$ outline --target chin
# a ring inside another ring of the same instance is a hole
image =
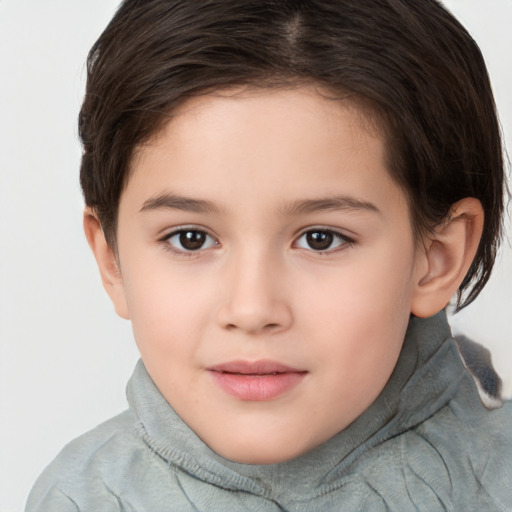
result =
[[[293,459],[301,455],[307,451],[306,448],[302,450],[292,447],[287,451],[282,445],[278,448],[267,443],[262,450],[261,444],[256,444],[249,446],[245,445],[240,447],[233,446],[231,443],[229,447],[211,448],[224,458],[236,463],[254,465],[268,465],[282,463]]]
[[[233,454],[233,456],[229,456],[225,455],[224,457],[233,462],[242,464],[255,465],[270,465],[285,462],[294,458],[301,454],[300,453],[287,455],[286,453],[281,456],[275,454],[247,453],[243,453],[241,454]]]

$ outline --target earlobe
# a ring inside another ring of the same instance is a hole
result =
[[[96,214],[90,208],[86,208],[84,212],[83,224],[86,237],[96,260],[100,273],[103,285],[113,304],[118,315],[125,319],[129,319],[129,313],[126,301],[122,276],[114,250],[108,244],[106,240],[100,223]]]
[[[465,198],[454,204],[448,219],[434,229],[433,233],[428,235],[424,241],[424,246],[418,249],[419,253],[418,258],[419,263],[411,303],[411,313],[418,317],[424,318],[434,315],[446,306],[461,284],[472,263],[477,251],[482,233],[484,216],[483,210],[479,200],[472,198]]]

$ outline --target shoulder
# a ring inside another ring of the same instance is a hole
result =
[[[50,506],[52,511],[72,511],[79,510],[80,493],[87,491],[87,487],[94,487],[103,472],[104,467],[109,465],[109,460],[118,458],[120,454],[131,452],[136,442],[134,431],[136,420],[130,410],[125,412],[111,419],[72,441],[62,449],[37,480],[29,496],[26,508],[27,512],[47,510]],[[103,498],[106,492],[102,492]],[[118,510],[117,507],[110,510]]]
[[[147,468],[155,465],[155,454],[143,443],[137,432],[138,421],[132,411],[128,410],[74,440],[64,447],[36,481],[27,501],[26,512],[59,512],[92,511],[99,510],[111,512],[125,509],[118,498],[134,485],[134,480],[143,480],[134,468]]]
[[[140,424],[133,411],[129,410],[106,422],[68,444],[57,456],[37,480],[29,496],[25,512],[123,512],[146,511],[156,512],[174,510],[184,512],[195,510],[182,489],[182,480],[187,478],[178,468],[171,465],[146,444],[140,434]]]
[[[421,458],[411,462],[411,468],[416,472],[428,466],[437,473],[437,479],[444,475],[450,483],[450,493],[461,500],[470,496],[481,499],[486,498],[487,510],[509,510],[512,505],[512,496],[510,492],[512,485],[512,402],[506,402],[499,409],[489,410],[473,402],[460,400],[451,402],[435,416],[410,432],[404,439],[404,449],[410,449],[417,444],[421,449]],[[490,508],[491,502],[496,508]]]
[[[444,407],[426,421],[379,446],[374,447],[368,455],[372,461],[361,474],[378,495],[385,496],[390,510],[403,510],[403,499],[409,500],[411,509],[424,510],[463,510],[467,512],[503,512],[512,509],[512,415],[512,402],[506,402],[500,409],[490,410],[467,403],[453,402]]]

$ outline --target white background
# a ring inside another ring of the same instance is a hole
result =
[[[78,184],[80,149],[77,138],[76,119],[84,87],[86,53],[114,12],[118,0],[0,0],[0,512],[21,511],[28,491],[36,477],[66,442],[125,408],[124,387],[137,358],[129,324],[117,318],[103,290],[81,229],[82,200]],[[487,60],[509,150],[512,154],[512,67],[509,63],[512,52],[512,0],[446,0],[447,4],[468,28],[480,45]],[[512,383],[512,251],[507,241],[497,264],[493,279],[476,303],[451,320],[455,329],[468,334],[491,348],[496,365],[510,388]]]

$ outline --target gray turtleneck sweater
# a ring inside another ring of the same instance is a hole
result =
[[[464,366],[443,312],[429,319],[412,319],[397,365],[389,381],[376,401],[351,425],[322,445],[293,460],[273,465],[246,465],[228,461],[209,449],[177,415],[156,388],[142,363],[138,363],[127,389],[130,409],[69,444],[38,479],[28,499],[26,512],[99,512],[276,511],[344,511],[348,512],[413,511],[435,512],[439,511],[470,512],[512,511],[512,402],[492,411],[483,406],[473,379]]]

